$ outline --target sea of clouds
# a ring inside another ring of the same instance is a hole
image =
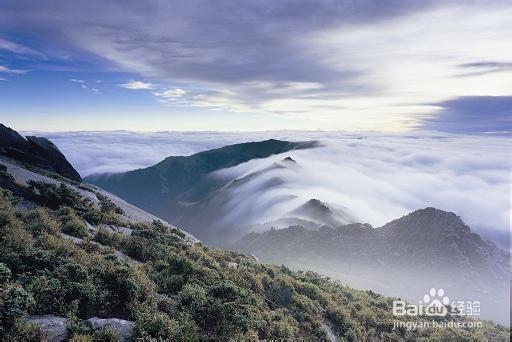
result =
[[[271,203],[276,196],[289,195],[296,196],[294,204],[313,198],[345,206],[361,220],[377,227],[419,208],[431,206],[456,213],[474,230],[503,247],[508,247],[510,231],[510,160],[511,142],[507,137],[482,136],[433,133],[395,134],[369,133],[362,134],[338,132],[298,132],[294,131],[239,133],[199,132],[174,132],[140,133],[118,131],[114,132],[86,132],[52,133],[31,132],[51,139],[83,176],[104,172],[118,172],[150,166],[171,155],[187,155],[233,143],[262,140],[272,138],[297,141],[304,140],[320,140],[324,147],[314,149],[293,151],[287,154],[297,161],[298,167],[293,170],[273,170],[269,177],[279,177],[286,182],[271,191],[257,191],[249,186],[247,193],[240,190],[232,200],[239,206],[257,206],[259,202],[269,211],[268,216],[277,209],[262,204]],[[261,160],[255,160],[221,171],[222,175],[236,178],[268,166],[282,159],[281,155]]]

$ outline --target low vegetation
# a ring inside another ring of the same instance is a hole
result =
[[[94,316],[106,318],[114,317],[136,321],[135,337],[150,338],[203,339],[241,339],[326,338],[326,325],[336,334],[348,340],[426,338],[453,340],[508,340],[510,330],[486,321],[481,329],[424,329],[411,331],[393,328],[392,299],[367,291],[357,291],[312,272],[294,272],[286,268],[261,264],[243,255],[187,242],[182,232],[168,227],[158,221],[131,225],[132,235],[122,235],[104,227],[90,233],[83,220],[97,225],[118,222],[121,212],[112,202],[102,198],[98,207],[68,187],[31,182],[30,189],[43,198],[45,205],[23,212],[15,211],[16,197],[8,190],[0,188],[0,335],[9,340],[29,340],[42,338],[43,334],[39,327],[27,323],[26,317],[30,315],[53,314],[67,317],[71,321],[70,334],[74,340],[107,340],[113,338],[113,332],[108,330],[94,332],[77,322]],[[115,253],[116,249],[132,259],[120,259]],[[78,244],[70,240],[66,235],[84,239]]]

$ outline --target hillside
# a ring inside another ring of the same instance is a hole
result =
[[[295,272],[285,267],[266,265],[241,254],[203,246],[197,239],[100,189],[46,172],[40,173],[13,159],[3,157],[0,162],[0,335],[7,340],[64,340],[82,341],[145,338],[202,339],[272,339],[293,338],[322,339],[338,337],[349,340],[417,338],[446,339],[509,340],[509,330],[486,320],[480,329],[456,328],[437,329],[431,328],[410,330],[394,327],[394,321],[406,320],[392,315],[392,298],[379,295],[371,291],[354,290],[313,272]],[[460,316],[436,318],[437,322],[468,321]],[[406,318],[417,323],[430,321],[431,317],[420,316]]]
[[[231,245],[232,249],[254,255],[264,262],[286,265],[294,269],[311,269],[331,276],[357,288],[368,289],[389,295],[402,296],[412,301],[420,299],[429,285],[435,285],[444,289],[454,297],[481,301],[481,316],[508,323],[509,315],[509,254],[498,248],[492,243],[482,240],[479,235],[472,232],[455,214],[432,208],[418,210],[378,228],[365,224],[342,225],[335,228],[325,226],[317,230],[308,229],[298,225],[279,230],[272,230],[257,234],[250,234]]]
[[[223,197],[223,191],[235,188],[235,184],[231,184],[232,180],[214,176],[215,171],[231,167],[249,161],[295,150],[314,148],[320,145],[316,141],[302,142],[290,142],[271,139],[266,141],[237,144],[202,152],[189,156],[177,156],[169,157],[154,166],[124,173],[92,175],[85,178],[86,182],[91,183],[103,188],[151,213],[182,227],[209,244],[220,244],[219,237],[228,237],[238,229],[235,225],[224,224],[220,233],[219,227],[204,227],[213,222],[217,222],[226,213],[226,209],[217,205],[215,198]]]

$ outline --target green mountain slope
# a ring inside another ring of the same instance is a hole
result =
[[[195,222],[195,218],[204,215],[197,215],[198,206],[191,208],[195,204],[206,200],[216,191],[223,187],[228,181],[210,176],[211,173],[217,170],[234,166],[253,159],[262,158],[296,149],[314,148],[318,146],[318,142],[290,142],[271,139],[265,141],[230,145],[217,149],[205,151],[189,156],[169,157],[157,164],[147,168],[116,174],[110,174],[92,175],[85,178],[86,182],[93,184],[113,193],[131,203],[175,224],[185,227],[189,231],[200,236],[203,232],[203,221]],[[217,231],[212,234],[218,235]]]

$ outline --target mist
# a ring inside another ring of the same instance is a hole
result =
[[[357,220],[377,227],[419,208],[430,206],[456,213],[476,232],[504,248],[508,247],[510,214],[509,205],[510,141],[505,137],[429,133],[401,134],[325,132],[294,132],[290,131],[245,133],[185,132],[135,133],[134,132],[109,132],[34,133],[51,139],[84,177],[92,173],[119,172],[150,166],[171,155],[187,155],[233,143],[262,140],[272,138],[295,141],[302,140],[319,140],[324,147],[306,150],[298,150],[264,159],[255,160],[216,172],[213,176],[232,180],[268,167],[288,156],[297,162],[296,166],[268,170],[229,194],[226,205],[229,210],[220,224],[238,224],[245,221],[244,227],[277,219],[312,198],[347,207]],[[279,179],[272,187],[263,187],[269,179]]]

